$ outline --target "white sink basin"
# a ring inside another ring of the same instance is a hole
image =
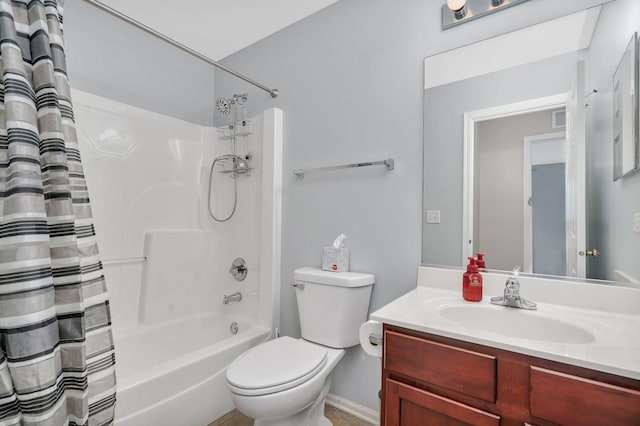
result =
[[[594,342],[595,338],[593,334],[581,327],[559,319],[547,316],[537,311],[529,311],[513,308],[494,306],[483,306],[457,305],[441,307],[440,315],[444,318],[466,327],[511,337],[545,342],[575,344],[582,344]]]

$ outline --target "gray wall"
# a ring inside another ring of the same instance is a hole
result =
[[[273,101],[264,93],[219,72],[216,76],[216,94],[222,96],[249,91],[249,115],[272,106],[283,108],[285,120],[281,329],[285,335],[300,336],[294,292],[289,285],[295,268],[307,265],[321,265],[321,249],[342,231],[348,235],[352,270],[375,273],[376,279],[370,310],[375,310],[415,287],[417,268],[421,258],[422,201],[422,139],[423,58],[428,55],[546,20],[602,2],[581,0],[564,1],[536,0],[445,32],[440,29],[440,2],[419,0],[343,0],[225,59],[224,63],[250,73],[255,79],[280,90],[281,96]],[[372,408],[378,409],[377,393],[380,386],[380,362],[365,356],[357,346],[350,350],[335,370],[332,393]],[[396,158],[396,170],[390,172],[377,168],[308,176],[302,181],[295,180],[292,169],[387,158]],[[430,174],[439,184],[442,193],[461,185],[460,165],[455,164],[442,176]],[[428,244],[436,250],[449,245],[453,235],[434,235]],[[558,68],[563,71],[567,66],[561,58]],[[453,152],[456,159],[462,159],[461,152]],[[449,108],[453,102],[446,102],[441,109]]]
[[[425,168],[424,177],[424,210],[441,210],[441,224],[424,226],[422,259],[425,263],[443,265],[461,265],[462,250],[463,128],[463,113],[506,104],[568,92],[571,73],[580,53],[571,53],[493,73],[425,90],[424,105],[424,136],[425,140],[424,155]],[[488,266],[492,256],[488,252]]]
[[[152,36],[80,0],[66,0],[64,12],[64,36],[70,84],[74,88],[173,117],[200,124],[212,125],[214,106],[214,82],[215,68]]]
[[[612,88],[613,74],[633,33],[640,30],[640,3],[636,0],[618,0],[603,8],[596,32],[593,38],[588,57],[587,68],[589,89],[596,88],[600,92],[589,97],[589,107],[587,111],[587,124],[588,158],[590,179],[588,183],[589,197],[588,219],[589,223],[588,248],[596,248],[603,254],[597,259],[588,261],[588,275],[604,279],[612,279],[612,269],[619,269],[640,280],[640,234],[633,233],[633,213],[640,212],[640,171],[613,183],[612,113],[613,109]]]

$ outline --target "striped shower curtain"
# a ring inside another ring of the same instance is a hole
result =
[[[103,425],[112,423],[115,404],[115,366],[109,304],[91,216],[90,204],[80,159],[65,62],[62,33],[62,0],[0,0],[0,67],[2,74],[0,84],[0,425]]]

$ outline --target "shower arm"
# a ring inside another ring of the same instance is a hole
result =
[[[148,26],[140,22],[129,17],[97,0],[84,0],[88,3],[148,33],[182,50],[199,59],[236,77],[269,93],[272,98],[276,98],[279,94],[278,89],[272,89],[234,70],[196,51],[177,41],[170,38]]]

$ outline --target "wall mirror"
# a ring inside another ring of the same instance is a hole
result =
[[[468,256],[479,251],[486,253],[487,268],[507,271],[517,264],[528,273],[605,280],[638,284],[640,279],[640,173],[634,173],[616,181],[611,178],[614,165],[613,127],[613,77],[632,35],[640,29],[640,1],[616,0],[599,6],[426,58],[424,98],[423,264],[462,267]]]

